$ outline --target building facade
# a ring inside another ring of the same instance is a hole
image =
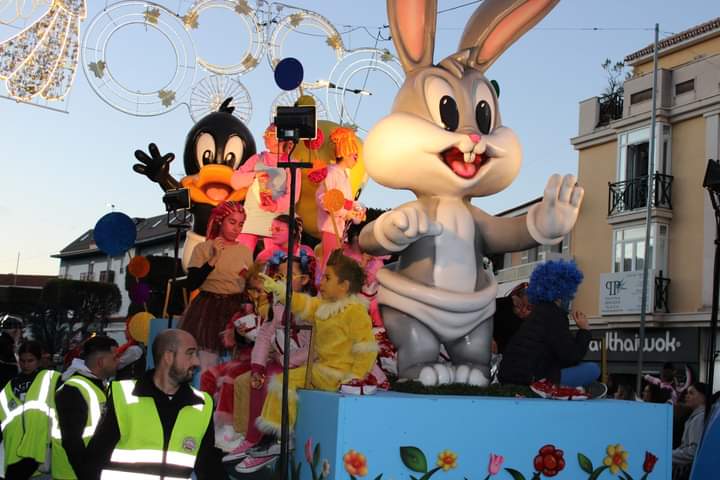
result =
[[[720,158],[720,22],[719,18],[662,40],[659,44],[656,101],[656,126],[652,167],[650,160],[653,45],[627,55],[624,63],[632,69],[632,76],[625,81],[622,95],[595,97],[580,102],[578,135],[570,140],[579,156],[578,177],[585,190],[584,204],[572,236],[572,255],[586,275],[573,306],[587,313],[597,337],[606,341],[611,372],[634,373],[637,353],[643,266],[647,261],[650,268],[646,324],[649,329],[645,349],[646,371],[657,371],[664,360],[691,364],[704,380],[711,303],[715,225],[712,208],[702,184],[708,159]],[[645,244],[648,174],[652,177],[649,245]],[[599,359],[599,342],[594,342],[593,349]]]

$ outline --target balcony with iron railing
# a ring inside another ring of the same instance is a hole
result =
[[[598,120],[596,128],[599,128],[608,125],[611,121],[621,119],[623,115],[623,108],[624,100],[622,91],[609,95],[605,95],[597,98],[599,112],[598,115]]]
[[[648,185],[648,175],[614,183],[608,183],[609,188],[608,193],[608,217],[627,213],[647,207]],[[657,173],[653,175],[653,194],[651,200],[651,207],[672,210],[672,188],[673,176]]]

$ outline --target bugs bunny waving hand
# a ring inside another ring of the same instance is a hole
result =
[[[399,254],[399,261],[381,270],[377,276],[380,286],[378,298],[387,331],[398,349],[398,370],[402,378],[417,379],[428,385],[456,382],[483,386],[488,384],[494,310],[497,284],[491,272],[484,267],[483,257],[493,254],[530,248],[538,244],[557,244],[574,227],[584,192],[573,176],[553,175],[548,181],[542,202],[531,207],[526,217],[496,218],[470,204],[471,198],[494,194],[509,186],[518,174],[523,154],[516,134],[501,122],[496,90],[483,73],[509,46],[547,14],[559,0],[485,0],[467,22],[458,51],[434,66],[433,58],[438,0],[388,0],[387,7],[392,37],[406,75],[390,113],[373,127],[366,139],[364,156],[368,173],[375,181],[389,188],[411,190],[418,199],[391,210],[364,228],[359,239],[362,250],[374,255]],[[452,364],[437,363],[441,345],[445,346]]]

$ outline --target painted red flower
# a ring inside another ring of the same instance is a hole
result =
[[[643,471],[646,473],[651,473],[653,470],[656,463],[658,459],[658,457],[649,452],[645,451],[645,457],[643,465]]]
[[[536,471],[548,477],[552,477],[558,474],[565,467],[564,452],[553,445],[549,444],[544,446],[540,449],[538,454],[534,459],[534,467]]]

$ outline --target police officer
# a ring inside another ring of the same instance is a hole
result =
[[[43,466],[49,462],[50,421],[54,407],[54,394],[60,375],[57,371],[41,369],[42,347],[37,341],[24,341],[18,351],[20,374],[7,383],[0,393],[0,426],[4,444],[5,464],[5,479],[10,480],[24,480],[48,470]]]
[[[57,422],[52,425],[52,461],[51,466],[52,478],[56,480],[73,480],[78,478],[75,472],[82,469],[82,465],[86,460],[86,447],[98,426],[106,401],[106,381],[115,375],[117,368],[116,352],[118,345],[114,339],[100,334],[87,340],[82,346],[81,361],[72,363],[76,370],[67,372],[62,376],[67,380],[56,392],[56,402]]]
[[[140,380],[123,380],[112,383],[110,400],[105,414],[88,447],[87,473],[82,473],[81,479],[123,480],[136,479],[148,480],[161,479],[190,479],[193,472],[198,480],[227,479],[221,460],[222,454],[214,445],[213,403],[209,395],[194,388],[189,384],[199,364],[197,342],[188,332],[170,328],[157,336],[152,346],[152,353],[156,368],[147,372]]]

